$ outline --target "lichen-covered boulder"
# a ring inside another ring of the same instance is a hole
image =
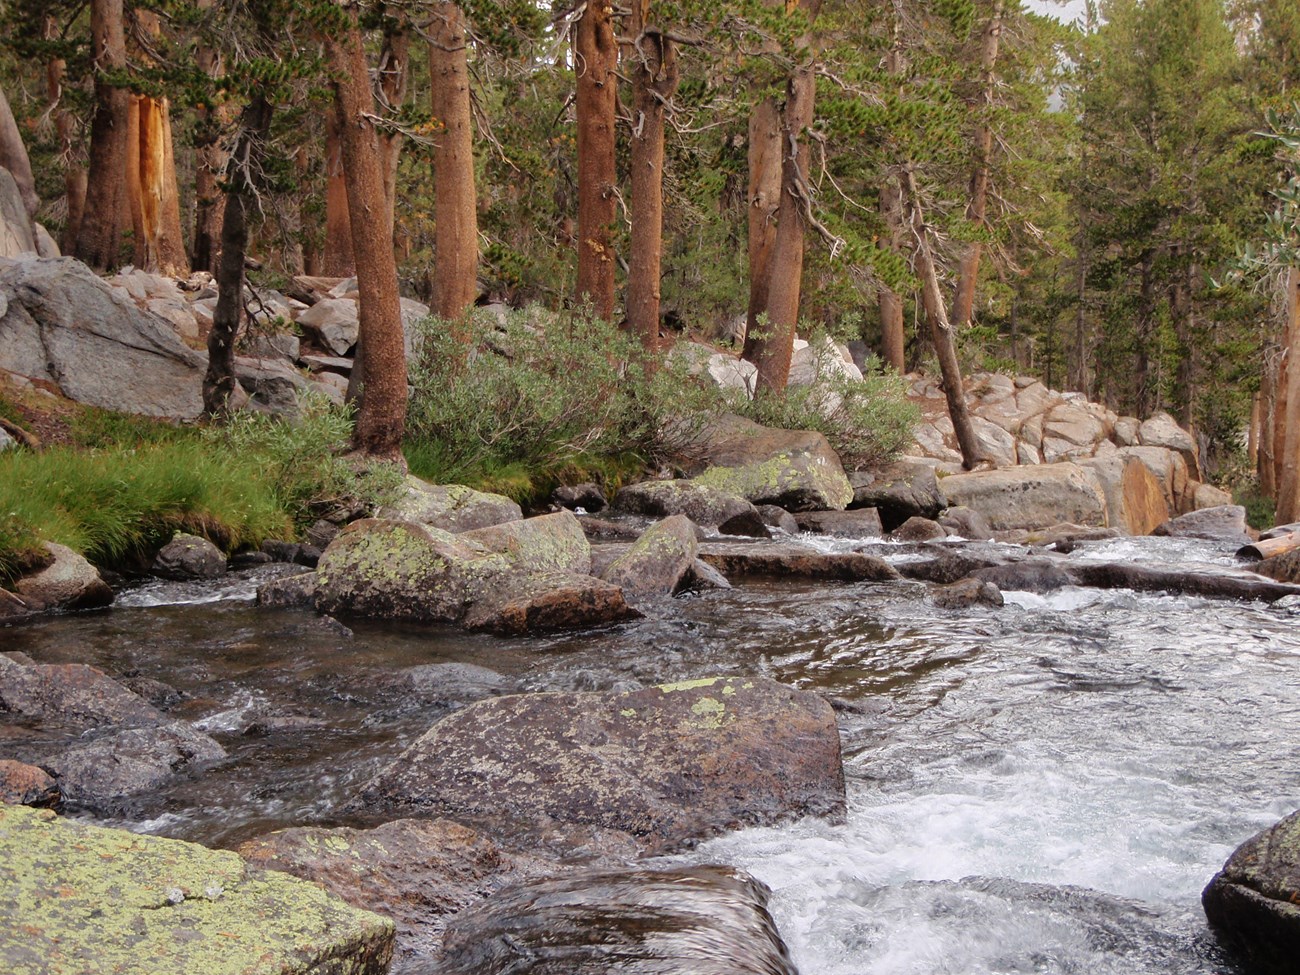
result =
[[[450,820],[401,819],[370,829],[302,827],[280,830],[244,843],[238,851],[252,867],[283,872],[321,884],[331,893],[353,905],[382,913],[396,922],[398,961],[431,956],[438,949],[447,920],[503,887],[555,869],[551,861],[505,849],[484,834]]]
[[[706,468],[695,477],[696,482],[740,496],[755,504],[776,504],[790,511],[813,510],[843,510],[853,499],[854,493],[837,455],[823,435],[812,431],[792,431],[768,428],[739,417],[726,417],[715,426],[702,453]]]
[[[0,805],[0,953],[7,975],[80,975],[87,972],[112,972],[122,975],[192,972],[207,975],[384,975],[391,961],[395,928],[390,920],[347,905],[317,885],[277,872],[252,869],[234,852],[209,850],[191,843],[94,826],[23,807]]]
[[[52,557],[52,562],[38,572],[20,578],[15,585],[16,594],[35,610],[44,610],[92,608],[109,604],[113,599],[113,591],[102,579],[96,569],[83,557],[71,549],[56,543],[45,542],[44,546]]]
[[[379,517],[417,522],[452,533],[457,533],[522,519],[522,512],[518,504],[504,496],[475,490],[462,485],[432,485],[408,475],[404,492],[398,500],[380,510]]]
[[[492,973],[589,975],[671,973],[678,975],[796,975],[796,971],[766,907],[769,890],[744,872],[721,865],[669,870],[585,870],[533,881],[503,891],[449,924],[444,949],[436,970],[442,975],[488,975]]]
[[[316,574],[310,571],[271,579],[259,586],[256,596],[257,605],[268,608],[308,608],[314,605],[316,585]]]
[[[561,572],[581,574],[589,573],[591,568],[590,546],[578,518],[567,509],[551,514],[510,521],[461,533],[461,538],[470,543],[482,546],[486,551],[500,555],[508,561],[512,569],[533,572]]]
[[[187,533],[177,533],[158,553],[151,568],[153,574],[167,579],[178,580],[212,579],[225,575],[227,570],[227,561],[225,555],[210,540]]]
[[[603,578],[627,591],[643,594],[671,595],[681,589],[689,576],[698,551],[698,544],[693,523],[683,515],[674,515],[652,526],[623,555],[618,558],[601,574]]]
[[[1293,975],[1300,952],[1300,811],[1249,839],[1236,850],[1202,893],[1202,902],[1208,921],[1222,940],[1244,955],[1254,970],[1271,975]]]
[[[842,816],[845,798],[839,739],[833,711],[820,696],[762,679],[721,678],[691,681],[625,693],[544,693],[508,696],[475,703],[441,720],[363,788],[354,807],[371,812],[443,816],[510,829],[546,828],[547,821],[586,825],[626,832],[652,853],[675,849],[722,830],[809,814]]]
[[[316,572],[313,599],[321,613],[456,624],[503,633],[539,632],[602,625],[637,617],[618,587],[590,576],[590,547],[574,514],[566,511],[458,534],[407,521],[368,519],[350,524],[323,553]]]
[[[951,475],[942,480],[943,491],[952,505],[968,507],[980,513],[994,530],[1039,528],[1065,521],[1086,526],[1106,526],[1105,496],[1094,474],[1072,463],[1053,464]]]
[[[644,481],[624,487],[615,496],[613,508],[620,512],[662,518],[679,514],[687,516],[695,524],[714,527],[742,515],[753,515],[760,522],[753,504],[731,491],[689,480]]]

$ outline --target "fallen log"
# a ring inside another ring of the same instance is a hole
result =
[[[1280,555],[1300,547],[1300,531],[1293,531],[1286,534],[1267,538],[1261,537],[1260,540],[1244,546],[1237,551],[1236,556],[1241,559],[1255,561],[1260,561]]]
[[[1277,582],[1247,573],[1229,574],[1211,574],[1202,572],[1168,569],[1121,563],[1081,563],[1068,566],[1068,571],[1077,585],[1095,588],[1128,588],[1140,591],[1159,591],[1216,598],[1257,600],[1272,602],[1289,595],[1300,595],[1300,585]]]

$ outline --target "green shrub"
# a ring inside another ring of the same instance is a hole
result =
[[[410,378],[414,392],[408,417],[406,455],[413,473],[434,480],[466,483],[518,496],[537,496],[562,473],[593,472],[613,477],[645,464],[658,462],[698,437],[706,424],[724,406],[720,394],[688,376],[684,363],[655,364],[635,341],[607,322],[580,316],[561,316],[537,328],[526,313],[513,313],[504,326],[475,319],[457,329],[469,331],[467,346],[454,336],[450,324],[429,318],[420,327],[419,353],[410,364]]]
[[[739,391],[732,396],[732,410],[763,425],[781,428],[813,430],[823,433],[848,470],[862,469],[885,463],[912,442],[920,408],[906,399],[907,379],[886,369],[872,356],[860,382],[834,367],[839,353],[824,331],[813,331],[809,340],[815,352],[815,379],[810,385],[788,386],[784,396],[760,396],[751,400]]]

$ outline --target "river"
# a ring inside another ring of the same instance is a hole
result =
[[[166,683],[184,695],[172,712],[217,736],[232,759],[123,815],[116,825],[227,846],[278,825],[337,822],[334,812],[367,778],[456,703],[493,690],[616,689],[717,674],[761,674],[829,696],[839,715],[850,798],[847,824],[808,821],[729,834],[665,863],[728,863],[747,869],[773,889],[771,910],[803,975],[1224,975],[1239,971],[1218,954],[1198,904],[1200,890],[1240,841],[1300,807],[1300,618],[1281,608],[1167,595],[1069,588],[1046,595],[1006,593],[1007,605],[946,612],[929,605],[922,584],[761,583],[676,599],[661,617],[598,633],[528,640],[359,623],[349,632],[303,611],[258,611],[249,601],[265,569],[212,585],[148,584],[126,593],[111,611],[51,618],[0,631],[5,646],[43,662],[80,661]],[[1203,543],[1151,538],[1086,543],[1069,558],[1143,561],[1162,565],[1228,564],[1231,554]]]

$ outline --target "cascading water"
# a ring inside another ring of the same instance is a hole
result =
[[[176,711],[220,737],[233,759],[138,811],[132,826],[222,845],[289,822],[327,822],[356,786],[457,701],[413,692],[393,675],[427,665],[484,665],[502,676],[506,690],[621,688],[715,674],[759,673],[827,695],[839,711],[849,789],[847,823],[805,822],[729,834],[668,863],[740,865],[774,889],[771,909],[803,975],[995,975],[1032,972],[1089,975],[1204,975],[1237,971],[1218,953],[1199,908],[1199,891],[1239,842],[1300,806],[1293,742],[1300,738],[1300,631],[1286,609],[1173,596],[1068,589],[1045,595],[1007,593],[1007,605],[954,612],[933,609],[919,584],[762,584],[675,601],[669,615],[608,632],[530,641],[364,624],[351,637],[305,613],[256,611],[243,601],[253,586],[237,582],[222,590],[150,587],[108,613],[49,619],[3,632],[6,646],[45,662],[75,659],[166,681],[188,695]],[[1140,539],[1087,545],[1070,557],[1224,565],[1226,553],[1195,543]]]

